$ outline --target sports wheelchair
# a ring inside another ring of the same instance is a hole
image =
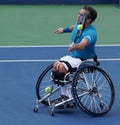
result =
[[[110,111],[113,105],[115,96],[114,87],[112,81],[106,72],[99,67],[98,68],[98,63],[97,63],[93,61],[83,61],[81,65],[75,70],[77,71],[69,72],[67,73],[62,80],[54,78],[52,72],[53,64],[49,65],[40,75],[37,81],[36,86],[36,93],[37,97],[36,104],[33,110],[34,112],[38,112],[39,106],[40,102],[41,103],[50,107],[51,111],[50,112],[51,116],[54,116],[55,112],[55,109],[61,109],[63,110],[69,108],[74,108],[79,107],[81,110],[89,115],[94,116],[100,116],[104,115]],[[73,96],[72,98],[68,98],[64,100],[58,101],[58,99],[61,95],[61,91],[60,91],[62,87],[71,83],[72,86],[70,90],[71,91]],[[48,88],[48,89],[46,92],[46,88]]]

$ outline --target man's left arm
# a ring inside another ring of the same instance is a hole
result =
[[[87,47],[88,45],[89,44],[87,39],[83,38],[81,42],[77,44],[72,45],[72,47],[70,44],[69,49],[69,51],[80,50],[81,50]]]

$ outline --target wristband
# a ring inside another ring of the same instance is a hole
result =
[[[70,27],[67,27],[63,29],[63,33],[67,33],[71,32],[69,28]]]

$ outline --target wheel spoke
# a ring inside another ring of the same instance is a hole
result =
[[[74,86],[73,92],[75,96],[74,96],[76,101],[81,109],[87,113],[91,115],[103,115],[107,113],[111,108],[113,104],[114,100],[114,89],[113,84],[108,75],[101,69],[97,67],[92,67],[92,70],[91,67],[84,68],[86,69],[82,69],[77,72],[75,77],[74,78],[73,82]],[[79,81],[81,75],[84,80],[83,81]],[[86,71],[88,72],[85,72]],[[83,96],[80,96],[81,95]]]

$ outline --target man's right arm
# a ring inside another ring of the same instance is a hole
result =
[[[67,33],[72,32],[72,31],[74,27],[74,25],[64,28],[59,28],[54,32],[57,34]]]

